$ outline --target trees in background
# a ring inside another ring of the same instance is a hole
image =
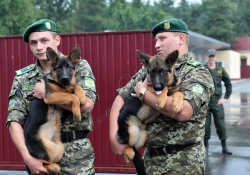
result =
[[[188,24],[189,30],[206,35],[225,42],[232,44],[237,36],[250,36],[250,10],[249,12],[250,5],[249,0],[203,0],[201,4],[191,4],[186,0],[181,0],[177,6],[174,5],[175,0],[159,0],[152,3],[148,0],[62,0],[21,0],[0,0],[0,35],[22,35],[26,27],[36,20],[44,18],[48,18],[56,22],[58,26],[59,33],[93,32],[108,30],[149,30],[159,22],[165,19],[175,17],[183,20]]]
[[[202,25],[200,25],[200,30],[201,34],[203,34],[219,40],[222,41],[230,43],[234,43],[236,41],[236,37],[235,24],[239,17],[237,14],[237,5],[235,2],[231,2],[231,0],[219,0],[221,1],[213,0],[203,0],[203,5],[199,8],[203,9],[201,11],[202,16],[200,17],[200,21],[203,21]]]
[[[0,3],[0,35],[4,36],[7,35],[18,35],[23,34],[23,33],[26,28],[31,22],[32,21],[34,21],[39,18],[40,11],[34,6],[34,0],[21,0],[23,1],[15,0],[1,0]],[[27,6],[28,7],[30,8],[28,10]]]
[[[101,31],[105,30],[105,25],[106,21],[105,17],[106,9],[106,1],[104,0],[73,0],[75,1],[75,5],[74,16],[74,23],[75,31],[78,32],[92,32]]]

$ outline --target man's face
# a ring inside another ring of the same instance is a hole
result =
[[[45,32],[32,32],[29,36],[29,43],[31,50],[36,58],[42,61],[43,61],[47,60],[46,53],[47,46],[48,47],[50,47],[57,52],[57,47],[60,43],[60,36],[58,35],[54,37],[52,32],[48,31],[43,31]]]
[[[211,64],[212,64],[216,62],[216,56],[212,55],[208,56],[207,57],[207,62]]]
[[[156,49],[158,54],[168,54],[174,51],[179,49],[179,34],[171,32],[161,32],[163,33],[158,33],[155,37],[155,42],[156,40],[155,47]]]

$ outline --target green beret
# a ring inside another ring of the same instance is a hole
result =
[[[57,32],[56,25],[54,22],[48,19],[42,19],[38,21],[37,21],[29,26],[25,31],[23,35],[23,40],[28,43],[29,41],[29,34],[33,32],[50,31]]]
[[[216,50],[212,49],[209,49],[207,52],[207,56],[216,56]]]
[[[172,19],[165,20],[161,22],[155,26],[154,26],[152,30],[152,34],[155,38],[156,34],[163,32],[176,32],[187,33],[188,35],[188,28],[186,24],[186,23],[179,19],[172,18]]]

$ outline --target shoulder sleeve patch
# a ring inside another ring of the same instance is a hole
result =
[[[86,77],[84,79],[84,88],[91,89],[92,91],[96,91],[95,82],[92,78]]]
[[[197,61],[193,60],[189,60],[186,62],[190,65],[194,66],[195,67],[201,65],[201,63]]]
[[[16,70],[16,75],[20,75],[30,71],[31,69],[32,71],[35,67],[35,64],[31,64],[33,65],[30,65],[24,68],[17,71]]]
[[[15,106],[16,102],[15,100],[10,100],[9,103],[8,108],[8,112],[10,110]]]
[[[203,88],[200,84],[196,83],[193,83],[192,92],[196,93],[199,97],[202,97],[204,89]]]

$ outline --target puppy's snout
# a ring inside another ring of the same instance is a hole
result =
[[[69,84],[71,78],[70,77],[66,68],[64,66],[63,71],[61,77],[60,82],[65,85]]]
[[[64,84],[68,84],[69,82],[70,81],[68,76],[67,75],[63,75],[65,76],[62,76],[62,78],[61,82]]]
[[[162,91],[164,88],[163,84],[161,82],[159,83],[154,84],[153,88],[154,88],[155,91]]]

